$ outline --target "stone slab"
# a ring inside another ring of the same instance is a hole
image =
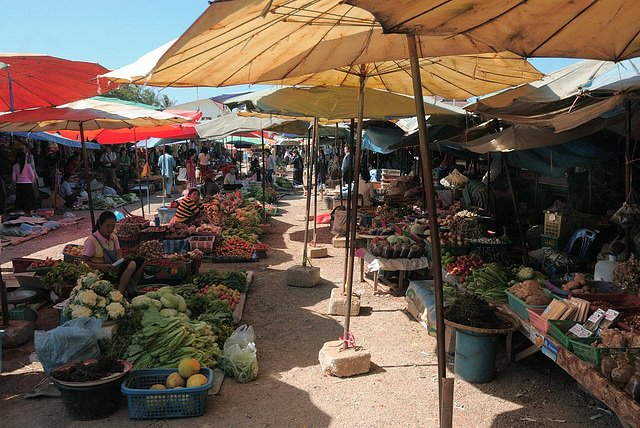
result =
[[[30,340],[34,334],[34,324],[32,321],[12,320],[9,326],[4,329],[4,336],[2,342],[4,348],[15,348],[20,346]]]
[[[291,266],[286,273],[286,282],[289,286],[309,288],[315,286],[318,282],[320,278],[320,267],[304,266]]]
[[[327,257],[328,255],[328,251],[326,247],[309,247],[309,258],[320,258]]]
[[[328,375],[340,377],[348,377],[366,373],[370,370],[371,356],[369,352],[361,348],[357,350],[352,348],[342,350],[342,341],[338,340],[334,341],[326,342],[319,352],[319,361],[324,375]]]
[[[330,315],[345,315],[346,310],[347,306],[347,298],[343,294],[339,288],[332,289],[327,314]],[[355,316],[359,315],[360,305],[360,295],[356,294],[352,294],[351,303],[351,316]]]
[[[345,248],[346,246],[346,237],[341,235],[337,235],[333,237],[332,242],[334,247],[337,248]]]

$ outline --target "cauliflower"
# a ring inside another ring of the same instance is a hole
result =
[[[76,301],[78,301],[83,304],[87,306],[96,306],[97,302],[98,295],[94,292],[90,290],[84,290],[80,292],[79,292],[76,298]]]
[[[88,307],[81,305],[74,305],[73,309],[72,310],[71,316],[73,319],[78,318],[87,317],[91,317],[92,315],[92,311]]]
[[[113,286],[109,281],[105,280],[99,280],[93,283],[92,283],[90,288],[95,292],[100,295],[106,297],[113,291]]]
[[[109,296],[112,302],[119,302],[123,299],[123,295],[117,290],[115,290],[111,292]]]
[[[94,283],[99,279],[97,275],[94,273],[88,273],[79,278],[77,284],[81,286],[88,287],[92,285]]]
[[[118,319],[124,316],[125,314],[125,309],[121,304],[117,302],[112,302],[114,303],[111,303],[106,307],[108,315],[110,319]]]
[[[107,303],[107,299],[101,296],[98,296],[96,306],[99,307],[105,307]]]

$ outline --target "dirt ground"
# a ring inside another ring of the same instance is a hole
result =
[[[302,196],[289,196],[279,204],[279,215],[273,219],[274,232],[262,240],[272,248],[265,259],[246,265],[204,264],[203,269],[246,269],[255,271],[242,322],[255,326],[260,372],[257,381],[242,385],[226,378],[219,396],[209,398],[207,410],[203,417],[176,421],[130,421],[125,402],[116,414],[104,420],[91,422],[92,426],[155,426],[215,427],[437,427],[437,389],[435,340],[406,312],[404,298],[374,296],[368,284],[356,282],[355,290],[363,290],[362,315],[352,318],[351,329],[359,344],[372,353],[372,370],[367,374],[347,379],[322,376],[318,361],[318,352],[325,342],[338,339],[342,333],[342,317],[325,316],[331,289],[342,281],[344,250],[331,247],[329,228],[324,225],[319,228],[318,241],[329,248],[330,257],[313,261],[321,270],[322,283],[311,289],[291,288],[285,284],[285,269],[301,262],[302,253],[304,200]],[[492,383],[472,384],[456,379],[455,390],[454,427],[621,427],[616,418],[602,409],[603,405],[581,390],[573,379],[540,352],[518,363],[506,363],[502,344],[497,359],[498,376]],[[33,342],[19,349],[3,350],[3,372],[0,376],[0,413],[5,427],[71,427],[89,425],[67,419],[62,401],[56,398],[24,399],[23,395],[43,378],[43,374],[34,370],[28,359],[33,349]],[[4,249],[1,256],[3,270],[9,267],[8,261],[15,256],[59,256],[65,243],[82,242],[89,231],[88,212],[87,217],[78,227],[56,231],[13,248]],[[56,319],[49,310],[37,323],[37,328],[51,328]],[[453,358],[449,357],[449,375],[453,376]]]

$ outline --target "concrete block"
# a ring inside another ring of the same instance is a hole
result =
[[[339,340],[335,341],[326,342],[319,353],[319,361],[324,375],[330,375],[340,377],[347,377],[356,375],[366,373],[370,370],[371,356],[369,352],[361,348],[357,350],[352,348],[342,349],[342,341]]]
[[[341,235],[337,235],[333,237],[332,242],[334,247],[337,248],[345,248],[346,246],[346,237]]]
[[[345,315],[347,303],[347,298],[343,294],[339,288],[334,288],[331,292],[331,298],[330,296],[329,306],[327,314],[330,315]],[[351,316],[355,316],[359,315],[360,305],[360,295],[352,294],[351,301]]]
[[[327,257],[328,255],[328,251],[326,247],[309,247],[309,258],[318,258]]]
[[[320,267],[304,266],[293,266],[287,269],[286,280],[287,285],[297,287],[303,287],[307,288],[315,286],[318,282],[320,278]]]
[[[32,321],[11,320],[9,327],[4,328],[5,333],[3,339],[3,348],[15,348],[20,346],[33,338],[34,332],[34,325]]]

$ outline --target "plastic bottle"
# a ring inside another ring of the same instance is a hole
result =
[[[596,263],[594,275],[594,281],[602,281],[611,282],[613,278],[613,272],[615,268],[618,263],[616,260],[616,255],[612,253],[609,253],[608,260],[601,260]]]

